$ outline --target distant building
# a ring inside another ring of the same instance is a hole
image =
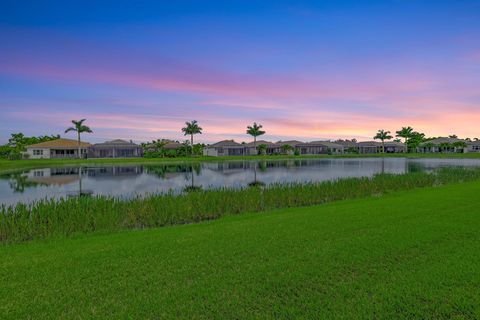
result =
[[[121,158],[142,157],[143,153],[141,146],[138,145],[130,141],[130,142],[124,140],[116,139],[118,140],[107,141],[107,142],[95,144],[90,147],[88,152],[88,156],[92,158]]]
[[[302,155],[327,154],[340,154],[344,153],[344,146],[339,144],[327,141],[312,141],[314,142],[302,143],[297,145],[296,147]]]
[[[245,146],[232,140],[224,140],[219,142],[206,146],[203,151],[203,155],[208,156],[234,156],[245,155]]]
[[[429,152],[436,153],[440,152],[445,153],[455,153],[480,152],[480,141],[468,141],[463,139],[455,138],[443,137],[433,139],[420,144],[418,151],[423,152]]]
[[[258,153],[258,147],[261,145],[266,145],[265,154],[272,155],[276,153],[280,153],[278,149],[280,148],[275,143],[263,140],[259,140],[257,141],[256,142],[256,149],[255,147],[255,143],[253,142],[248,143],[243,145],[245,149],[245,154],[248,155],[257,155]]]
[[[78,158],[78,140],[65,139],[61,138],[54,140],[48,141],[32,145],[26,147],[26,151],[24,154],[30,159],[49,159],[56,158],[54,159],[69,158]],[[84,142],[80,142],[80,154],[83,159],[87,156],[87,151],[91,144]]]
[[[364,154],[373,154],[382,152],[382,143],[375,141],[367,141],[363,142],[358,142],[358,149],[359,153]],[[404,143],[392,141],[386,141],[384,144],[385,149],[385,153],[402,153],[406,152],[406,148]]]

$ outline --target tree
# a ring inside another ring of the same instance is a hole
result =
[[[284,154],[288,154],[294,150],[294,149],[291,145],[287,144],[285,144],[281,146],[282,153]]]
[[[447,142],[442,142],[444,143],[440,143],[439,147],[440,147],[442,153],[448,152],[448,151],[452,146],[451,144]]]
[[[462,151],[462,153],[467,146],[467,143],[463,141],[457,141],[453,143],[452,142],[452,146],[455,148],[455,152],[457,148],[461,149]]]
[[[405,146],[407,150],[406,150],[408,153],[408,139],[410,138],[413,131],[413,128],[409,126],[410,127],[402,127],[402,129],[398,131],[396,131],[396,137],[400,137],[405,139]]]
[[[453,138],[456,139],[459,137],[457,135],[453,134],[454,135],[449,135],[449,138]]]
[[[190,142],[191,152],[193,156],[193,144],[194,146],[193,139],[195,138],[193,138],[195,134],[202,134],[202,130],[204,130],[199,126],[197,121],[195,120],[190,121],[192,122],[185,122],[185,124],[186,126],[181,129],[185,136],[189,134],[191,138]]]
[[[86,120],[87,119],[83,119],[79,121],[74,120],[70,121],[75,125],[66,129],[65,132],[66,133],[73,131],[77,133],[78,143],[78,158],[82,157],[81,156],[81,133],[92,133],[93,131],[87,126],[83,125],[83,124]]]
[[[256,140],[257,136],[260,136],[266,133],[265,131],[261,130],[262,129],[262,125],[255,122],[254,122],[252,126],[247,126],[247,130],[246,133],[254,137],[254,146],[255,154],[257,153]]]
[[[381,140],[382,144],[382,153],[385,153],[385,140],[389,140],[393,138],[394,137],[390,135],[390,131],[386,131],[382,129],[380,131],[379,129],[377,133],[374,137],[375,141],[376,139]]]
[[[427,143],[423,144],[423,148],[424,152],[426,150],[428,150],[430,153],[432,150],[435,146],[435,144],[431,142],[425,142]]]
[[[425,140],[425,134],[414,131],[415,132],[412,132],[409,139],[408,140],[407,148],[410,150],[417,150],[421,143],[423,143]]]
[[[265,144],[260,144],[258,147],[258,153],[263,155],[265,154],[267,149],[267,145]]]

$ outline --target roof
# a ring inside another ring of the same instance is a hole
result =
[[[358,147],[358,143],[354,141],[348,140],[338,140],[333,143],[335,143],[341,145],[348,148],[357,147]]]
[[[380,142],[374,141],[365,141],[361,142],[358,142],[358,146],[363,147],[378,147],[382,145]]]
[[[260,145],[274,146],[276,144],[274,143],[269,141],[263,140],[257,140],[256,143],[257,148]],[[247,147],[252,147],[254,146],[254,142],[253,141],[244,145]]]
[[[385,141],[385,146],[390,147],[405,147],[405,144],[401,142],[391,141],[387,141],[386,143]]]
[[[96,147],[140,147],[140,146],[132,142],[126,141],[127,140],[115,139],[117,140],[107,141],[103,143],[98,143],[93,145],[94,149]]]
[[[444,143],[448,143],[452,144],[458,142],[463,142],[467,143],[467,141],[462,139],[456,138],[443,137],[439,137],[439,138],[434,139],[423,142],[422,145],[428,144],[439,145]]]
[[[178,149],[182,147],[183,145],[181,143],[175,142],[170,142],[166,144],[162,147],[165,149]]]
[[[74,149],[78,148],[78,142],[77,140],[67,139],[60,138],[60,139],[53,140],[35,144],[28,146],[27,145],[27,149],[34,148],[55,149]],[[81,141],[80,146],[85,148],[91,146],[91,144],[86,142],[82,142]]]
[[[274,144],[281,146],[286,145],[295,146],[303,143],[305,143],[300,141],[294,140],[289,140],[287,141],[279,141]]]
[[[242,147],[244,146],[238,143],[233,140],[223,140],[216,143],[209,145],[209,147]]]
[[[344,147],[344,146],[339,144],[328,141],[311,141],[313,142],[303,143],[298,146],[305,146],[303,147],[314,146],[321,146],[329,148],[334,148],[343,149]]]

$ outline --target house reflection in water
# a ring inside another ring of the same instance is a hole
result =
[[[113,166],[111,167],[70,167],[48,168],[31,170],[24,175],[26,181],[38,185],[69,185],[78,182],[78,187],[76,191],[67,193],[68,196],[86,196],[94,194],[93,190],[83,189],[83,180],[86,176],[90,179],[97,179],[117,177],[120,178],[128,176],[138,175],[143,173],[143,167],[139,166],[123,166],[119,167]]]

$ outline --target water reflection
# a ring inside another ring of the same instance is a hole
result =
[[[480,166],[480,161],[475,159],[422,159],[380,158],[366,159],[359,158],[355,159],[292,159],[277,161],[242,161],[134,166],[70,167],[46,168],[21,171],[0,175],[0,203],[9,205],[21,202],[30,202],[44,198],[58,198],[72,196],[102,195],[129,198],[148,194],[168,192],[179,193],[225,187],[232,188],[255,187],[278,183],[294,183],[313,182],[352,177],[372,176],[379,173],[401,174],[407,172],[431,171],[437,168],[454,166],[463,167]]]

